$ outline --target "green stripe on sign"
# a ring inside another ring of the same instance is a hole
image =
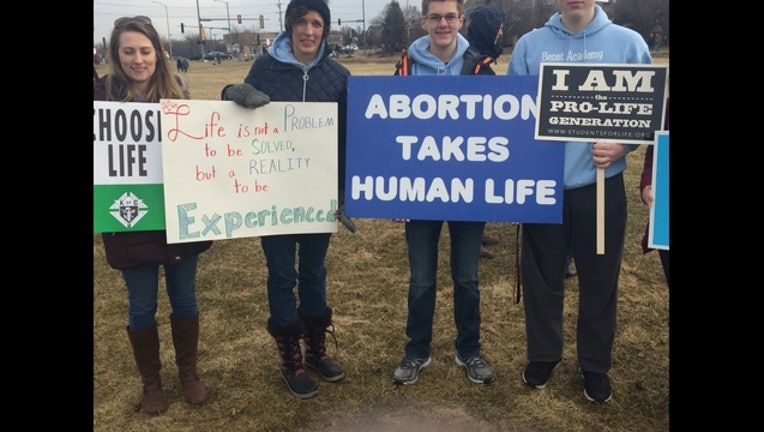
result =
[[[121,232],[159,230],[165,229],[164,193],[162,184],[128,185],[94,185],[94,233],[107,232]]]

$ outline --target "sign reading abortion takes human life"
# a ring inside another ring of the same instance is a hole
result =
[[[348,83],[348,118],[345,195],[345,213],[350,217],[372,218],[562,223],[563,172],[564,147],[556,143],[534,139],[537,85],[537,76],[504,77],[490,76],[350,76]]]
[[[333,215],[338,208],[338,144],[337,103],[272,102],[256,109],[243,108],[230,101],[176,100],[161,99],[160,104],[162,127],[162,157],[167,238],[169,243],[286,234],[336,232],[338,224]]]

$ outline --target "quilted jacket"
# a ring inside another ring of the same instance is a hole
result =
[[[344,191],[345,175],[346,126],[347,102],[347,81],[350,74],[349,70],[329,56],[332,50],[326,45],[322,56],[316,65],[304,72],[295,65],[282,62],[273,57],[268,53],[261,55],[253,64],[244,82],[249,84],[269,95],[271,101],[284,102],[292,101],[299,102],[338,102],[338,165],[339,169],[338,186],[340,191]]]
[[[108,264],[113,268],[120,270],[124,270],[152,265],[169,265],[177,263],[189,257],[200,253],[211,247],[212,241],[193,242],[173,244],[167,243],[165,230],[151,231],[115,232],[101,233]],[[94,82],[94,101],[106,101],[105,82],[107,75]]]

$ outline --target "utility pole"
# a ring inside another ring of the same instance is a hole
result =
[[[230,18],[229,5],[228,1],[222,0],[215,0],[213,1],[221,2],[225,3],[226,7],[227,15],[227,19],[229,35],[229,43],[233,48],[233,43],[231,29],[231,23]]]
[[[365,14],[365,0],[362,0],[362,10],[363,30],[363,44],[365,50],[367,47],[366,35]]]
[[[280,31],[284,30],[283,29],[283,24],[281,7],[281,3],[280,0],[277,4],[279,12],[279,21]]]
[[[199,0],[196,0],[196,4],[198,21],[199,34],[200,40],[199,40],[201,56],[201,60],[204,61],[204,41],[202,40],[203,34],[202,20],[201,20],[199,4]]]
[[[169,22],[168,8],[167,4],[154,0],[151,1],[153,2],[161,5],[165,8],[166,20],[166,21],[168,36],[169,52],[170,58],[173,58],[172,40],[171,37]]]

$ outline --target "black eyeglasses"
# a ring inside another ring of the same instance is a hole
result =
[[[125,25],[130,22],[138,22],[147,25],[152,25],[152,22],[150,18],[145,16],[139,15],[140,16],[128,17],[123,17],[119,18],[114,21],[114,27],[119,28]]]
[[[425,18],[434,24],[440,24],[441,20],[445,18],[448,24],[453,24],[459,19],[459,15],[455,14],[439,15],[441,14],[430,14],[425,16]]]

